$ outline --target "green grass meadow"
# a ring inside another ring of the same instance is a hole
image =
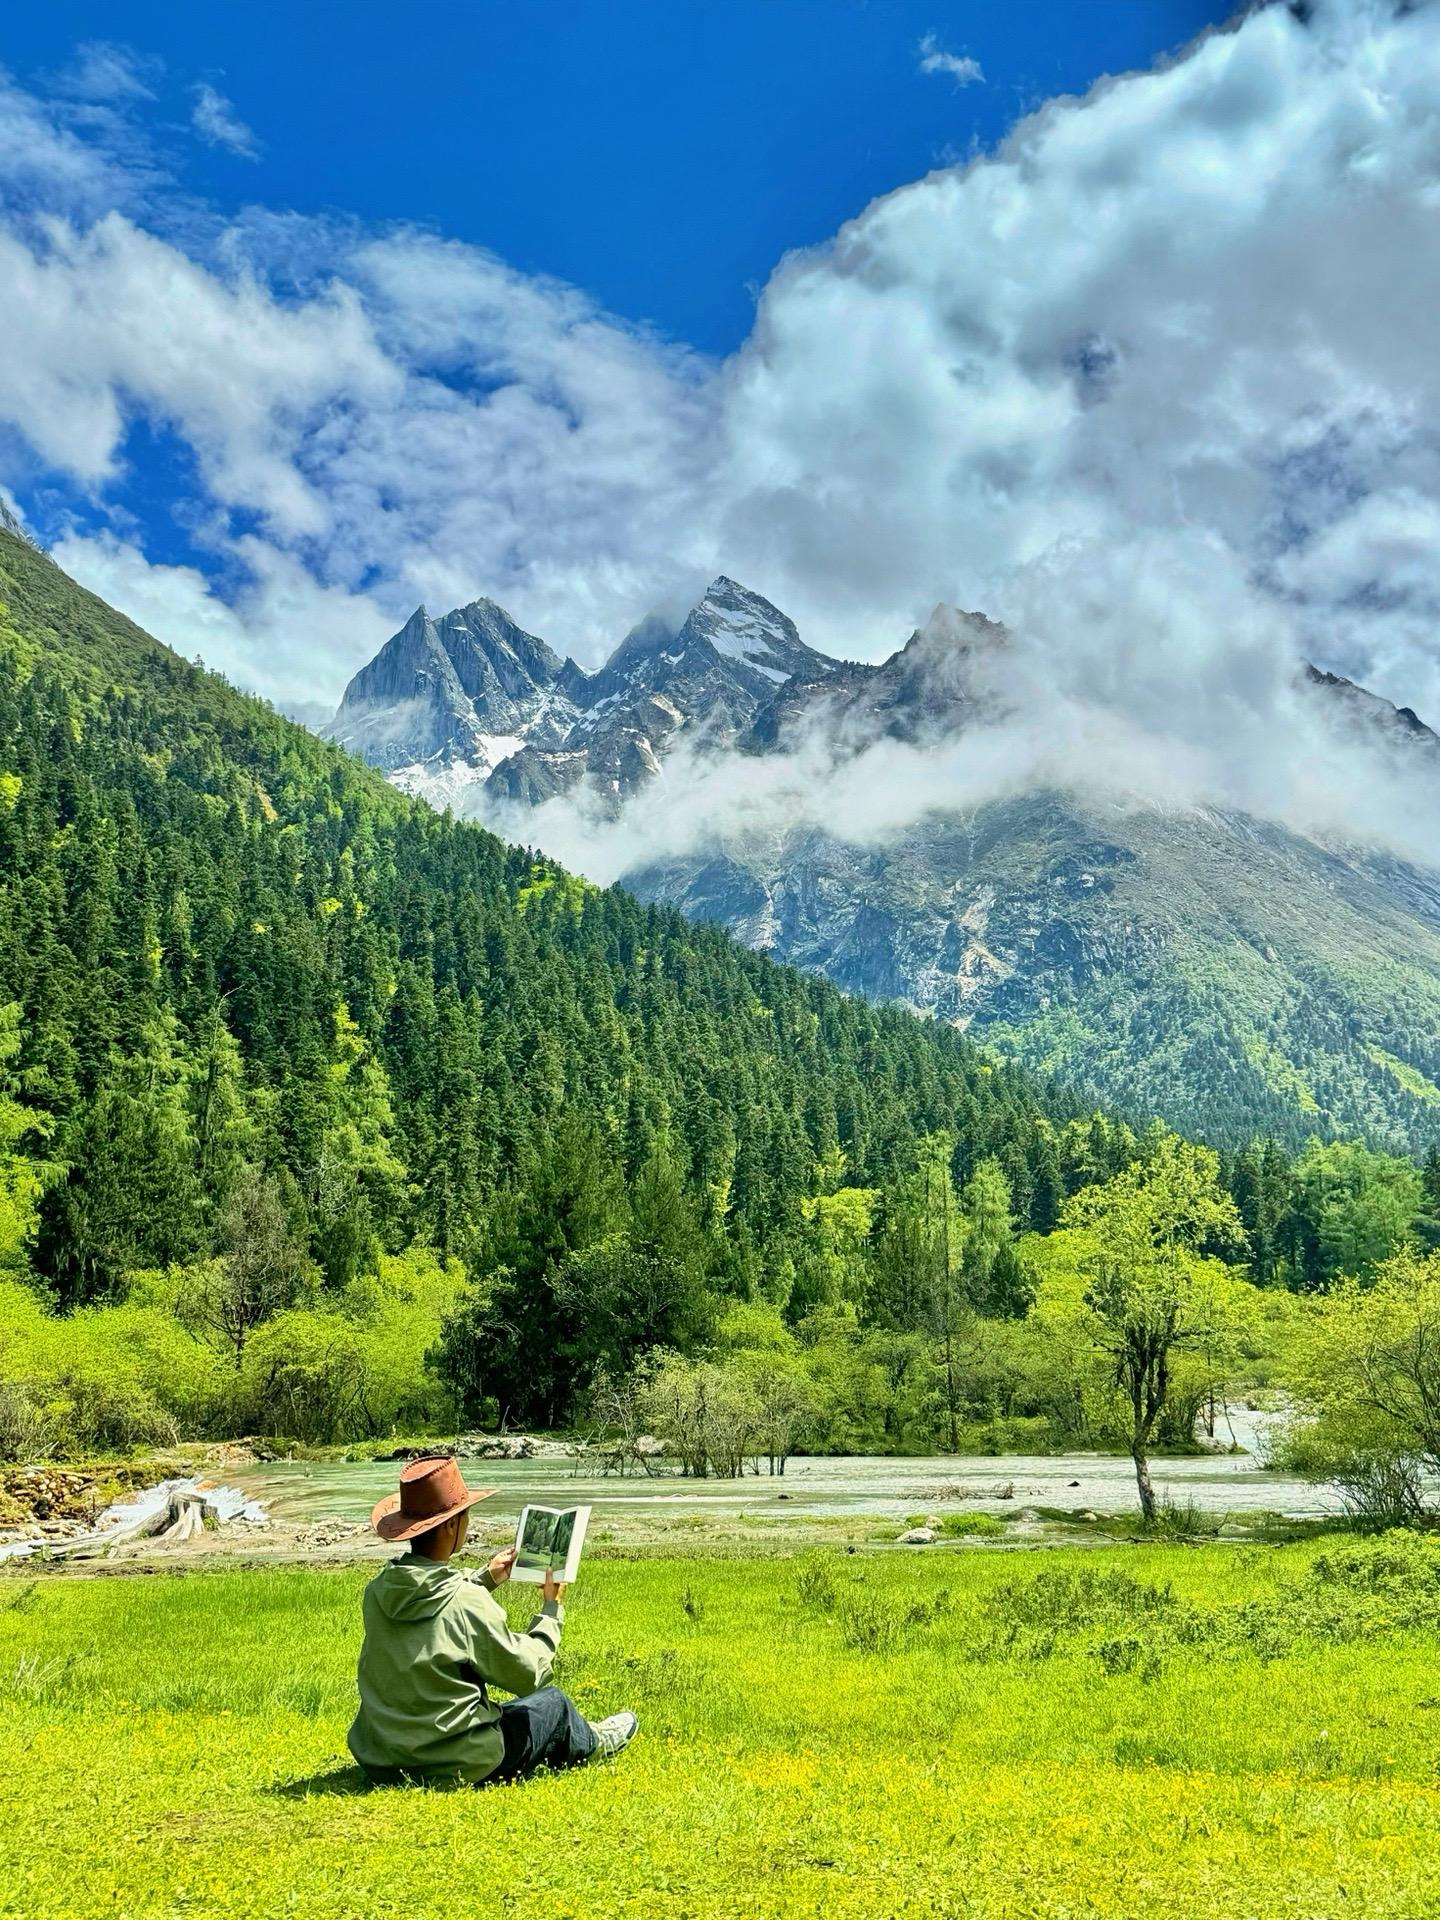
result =
[[[1391,1548],[1332,1541],[1285,1548],[1116,1548],[1014,1554],[968,1550],[590,1562],[572,1597],[559,1679],[596,1713],[631,1704],[642,1717],[642,1738],[616,1763],[491,1791],[362,1790],[345,1753],[362,1585],[373,1569],[232,1571],[102,1578],[6,1576],[0,1592],[0,1915],[455,1916],[979,1916],[1304,1916],[1432,1916],[1440,1905],[1440,1560],[1421,1542]]]

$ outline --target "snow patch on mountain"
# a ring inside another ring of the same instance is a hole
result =
[[[488,781],[493,767],[473,765],[465,760],[456,759],[445,764],[435,760],[415,763],[389,771],[387,777],[393,785],[410,795],[422,798],[438,811],[466,812],[468,795]]]
[[[753,664],[772,657],[766,627],[754,614],[738,611],[717,619],[707,627],[705,636],[716,651],[727,657],[744,660]],[[772,669],[778,679],[788,679],[789,674]]]

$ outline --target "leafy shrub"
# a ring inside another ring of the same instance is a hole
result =
[[[1440,1597],[1440,1541],[1410,1531],[1394,1531],[1377,1541],[1348,1543],[1319,1554],[1310,1569],[1309,1582],[1317,1588],[1338,1588],[1354,1593],[1381,1597],[1389,1604],[1417,1611],[1422,1620],[1431,1620]]]
[[[52,1449],[54,1442],[54,1427],[47,1415],[36,1403],[27,1385],[20,1381],[0,1381],[0,1459],[24,1462],[45,1457]]]
[[[971,1648],[971,1657],[980,1660],[1042,1660],[1092,1639],[1097,1629],[1107,1630],[1099,1644],[1091,1648],[1107,1672],[1130,1671],[1144,1661],[1163,1659],[1176,1645],[1204,1636],[1203,1617],[1180,1604],[1169,1587],[1139,1581],[1123,1571],[1084,1568],[1077,1571],[1043,1571],[1032,1579],[1015,1580],[999,1588],[991,1600],[987,1635]]]
[[[193,1432],[217,1374],[216,1355],[185,1332],[163,1306],[141,1303],[89,1309],[59,1318],[46,1313],[33,1291],[21,1285],[0,1283],[0,1381],[13,1412],[25,1399],[39,1414],[41,1425],[30,1429],[27,1458],[173,1444],[182,1426]],[[12,1428],[12,1439],[25,1439]]]
[[[1310,1646],[1351,1644],[1398,1632],[1429,1631],[1440,1614],[1440,1540],[1400,1530],[1378,1540],[1347,1543],[1320,1554],[1303,1576],[1240,1606],[1192,1607],[1178,1601],[1169,1587],[1149,1586],[1120,1571],[1048,1572],[999,1588],[991,1600],[988,1636],[971,1649],[976,1659],[1048,1659],[1060,1652],[1081,1651],[1093,1658],[1107,1676],[1133,1674],[1150,1681],[1181,1651],[1203,1646],[1208,1656],[1274,1661]]]
[[[1304,1646],[1348,1644],[1389,1634],[1431,1628],[1440,1608],[1440,1542],[1404,1531],[1391,1533],[1376,1541],[1357,1542],[1320,1554],[1302,1578],[1286,1584],[1272,1594],[1238,1608],[1217,1609],[1207,1617],[1206,1630],[1215,1650],[1272,1660],[1288,1656]]]
[[[1108,1676],[1127,1673],[1153,1660],[1153,1651],[1139,1635],[1130,1634],[1108,1638],[1100,1642],[1092,1651]]]
[[[1144,1523],[1145,1533],[1162,1539],[1187,1540],[1216,1535],[1224,1523],[1225,1515],[1206,1513],[1191,1497],[1181,1502],[1168,1499],[1158,1503],[1154,1517]]]
[[[426,1362],[443,1318],[463,1282],[463,1269],[419,1249],[380,1260],[380,1269],[330,1297],[323,1310],[295,1307],[254,1327],[237,1364],[234,1347],[186,1324],[183,1310],[195,1284],[196,1269],[147,1270],[132,1275],[126,1300],[59,1316],[49,1313],[29,1287],[0,1280],[0,1456],[27,1458],[173,1444],[178,1437],[266,1432],[313,1444],[447,1429],[454,1411],[450,1395]]]
[[[130,1452],[142,1447],[175,1445],[181,1436],[176,1420],[138,1380],[121,1377],[109,1379],[99,1373],[78,1371],[62,1376],[59,1384],[64,1393],[64,1422],[69,1444],[80,1452]]]
[[[941,1588],[927,1601],[916,1601],[904,1611],[903,1624],[906,1628],[912,1628],[928,1626],[952,1613],[955,1605],[948,1588]]]
[[[1315,1421],[1291,1422],[1273,1444],[1270,1465],[1313,1479],[1327,1481],[1337,1489],[1355,1526],[1378,1533],[1422,1524],[1429,1515],[1429,1471],[1422,1451],[1398,1443],[1387,1423],[1352,1409],[1342,1415],[1327,1415]]]
[[[1123,1571],[1084,1569],[1075,1572],[1046,1570],[1033,1577],[1015,1580],[998,1588],[991,1603],[992,1620],[998,1625],[1022,1628],[1061,1626],[1070,1631],[1093,1625],[1151,1619],[1172,1614],[1179,1606],[1169,1585],[1162,1587],[1139,1581]]]
[[[931,1527],[938,1535],[947,1538],[982,1537],[999,1537],[1005,1532],[1004,1523],[994,1515],[978,1512],[940,1516],[917,1513],[906,1516],[905,1523],[907,1528]]]
[[[857,1586],[853,1594],[841,1598],[834,1612],[843,1645],[856,1652],[879,1653],[890,1651],[953,1615],[956,1606],[948,1588],[941,1588],[928,1597],[907,1601],[902,1593],[872,1578]]]
[[[1288,1463],[1333,1482],[1360,1522],[1379,1528],[1413,1524],[1428,1517],[1440,1452],[1440,1253],[1423,1257],[1403,1248],[1377,1267],[1373,1285],[1346,1279],[1310,1312],[1291,1345],[1286,1367],[1289,1385],[1311,1419],[1287,1437]]]

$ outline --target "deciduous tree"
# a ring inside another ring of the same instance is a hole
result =
[[[1064,1223],[1086,1236],[1079,1256],[1088,1281],[1086,1298],[1130,1413],[1128,1441],[1143,1515],[1151,1521],[1157,1509],[1148,1462],[1152,1439],[1171,1392],[1175,1355],[1218,1340],[1227,1321],[1226,1275],[1215,1254],[1241,1252],[1245,1238],[1233,1200],[1219,1185],[1217,1156],[1211,1151],[1165,1132],[1149,1143],[1148,1155],[1109,1181],[1082,1190],[1066,1204]]]

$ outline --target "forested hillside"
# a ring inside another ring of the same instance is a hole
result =
[[[162,647],[73,583],[18,537],[0,538],[0,1456],[204,1432],[269,1432],[318,1440],[452,1428],[459,1419],[659,1421],[704,1469],[755,1446],[954,1447],[983,1425],[986,1444],[1118,1441],[1120,1403],[1095,1291],[1111,1228],[1141,1208],[1170,1259],[1178,1227],[1155,1197],[1174,1188],[1206,1229],[1190,1233],[1184,1279],[1215,1299],[1245,1270],[1277,1289],[1313,1289],[1435,1239],[1440,1170],[1341,1144],[1290,1155],[1263,1142],[1223,1162],[1156,1126],[1137,1132],[988,1059],[952,1027],[860,1001],[620,891],[602,891],[394,790],[376,773]],[[1235,1335],[1177,1373],[1165,1433],[1180,1444],[1254,1312],[1226,1309]]]
[[[0,1004],[11,1007],[8,1077],[23,1152],[46,1169],[32,1261],[61,1307],[119,1296],[130,1273],[183,1264],[271,1233],[336,1292],[412,1241],[473,1261],[481,1241],[530,1236],[560,1252],[581,1229],[566,1214],[600,1176],[646,1182],[655,1208],[677,1207],[703,1242],[706,1286],[748,1292],[760,1266],[794,1268],[816,1179],[879,1186],[913,1164],[915,1141],[938,1128],[954,1132],[956,1174],[997,1156],[1024,1218],[1053,1220],[1070,1159],[1088,1152],[1088,1134],[1020,1074],[987,1065],[962,1037],[899,1013],[869,1007],[618,892],[602,892],[396,793],[378,775],[158,645],[10,534],[0,548]]]
[[[1424,1152],[1440,1138],[1440,872],[1228,808],[1145,804],[1075,784],[962,803],[966,782],[947,755],[984,766],[1010,637],[985,617],[942,607],[881,665],[834,660],[808,646],[778,607],[722,575],[679,624],[653,615],[625,638],[600,673],[585,674],[484,599],[433,622],[421,608],[353,681],[330,729],[405,789],[495,825],[522,818],[518,804],[548,808],[536,829],[617,873],[602,820],[630,809],[626,887],[861,995],[927,1013],[1141,1126],[1155,1113],[1184,1133],[1233,1150],[1262,1132],[1299,1151],[1310,1137],[1361,1137],[1397,1152]],[[1341,761],[1358,747],[1418,779],[1410,804],[1440,812],[1440,740],[1414,714],[1312,667],[1294,687],[1301,709]],[[882,835],[864,831],[847,803],[768,815],[776,756],[792,756],[801,793],[825,759],[867,784],[864,756],[885,744],[903,749],[906,777],[930,802]],[[670,845],[646,815],[663,764],[667,791],[696,821],[683,845]],[[732,813],[720,796],[749,792],[755,802]],[[561,796],[585,795],[573,817]]]
[[[443,1250],[459,1244],[499,1189],[530,1182],[557,1135],[586,1127],[632,1173],[659,1142],[720,1212],[761,1241],[788,1225],[819,1161],[840,1148],[855,1178],[881,1181],[905,1164],[916,1137],[943,1125],[957,1131],[964,1166],[999,1153],[1030,1204],[1053,1205],[1057,1103],[944,1029],[865,1005],[618,891],[601,891],[399,795],[360,764],[154,643],[15,538],[0,535],[7,659],[0,695],[5,765],[0,997],[21,1006],[23,1099],[53,1122],[47,1151],[73,1168],[47,1204],[41,1264],[66,1301],[101,1292],[127,1266],[184,1255],[204,1237],[208,1185],[236,1153],[285,1168],[305,1191],[317,1256],[338,1276],[368,1233],[427,1234]],[[168,1156],[185,1098],[199,1156],[192,1181]]]

